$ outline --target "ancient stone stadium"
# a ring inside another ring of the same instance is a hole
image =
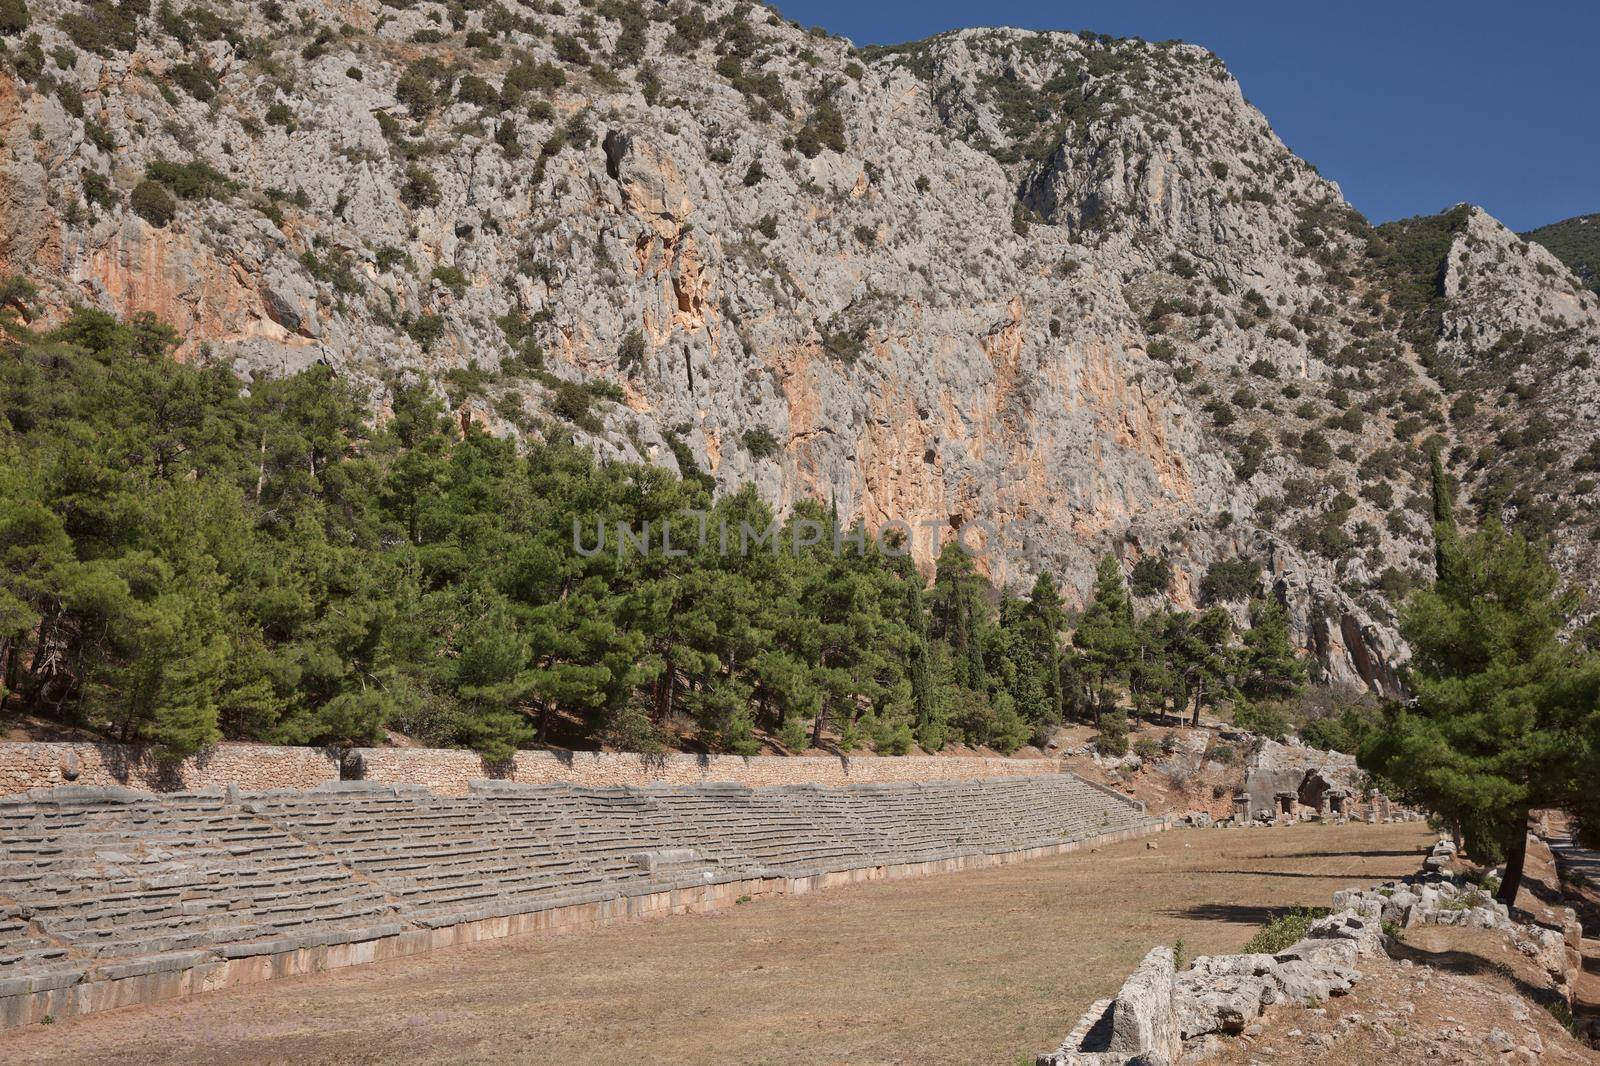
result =
[[[1236,4],[766,0],[0,0],[0,1066],[387,1063],[1136,1066],[1600,1065],[1600,139],[1594,136],[1600,4]]]
[[[467,797],[440,797],[419,788],[350,783],[303,791],[150,795],[121,788],[66,787],[0,798],[0,976],[0,1021],[19,1025],[401,956],[511,934],[594,925],[612,919],[730,907],[737,899],[800,893],[850,882],[945,872],[1060,853],[1150,832],[1161,826],[1141,805],[1070,774],[1019,779],[853,787],[593,789],[480,782]]]

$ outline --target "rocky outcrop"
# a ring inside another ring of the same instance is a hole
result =
[[[1334,907],[1376,907],[1383,921],[1401,929],[1424,925],[1437,925],[1502,930],[1519,952],[1542,965],[1557,994],[1570,1002],[1574,996],[1573,982],[1582,960],[1575,948],[1581,945],[1582,929],[1571,907],[1552,911],[1554,920],[1543,923],[1524,913],[1514,914],[1507,905],[1496,900],[1483,885],[1451,872],[1448,866],[1457,854],[1453,842],[1441,839],[1433,848],[1420,875],[1368,889],[1353,889],[1334,893]],[[1545,846],[1535,838],[1530,838],[1531,847]]]
[[[1113,1000],[1095,1003],[1057,1051],[1037,1057],[1038,1066],[1148,1066],[1177,1063],[1187,1050],[1205,1047],[1214,1035],[1236,1035],[1274,1004],[1319,1002],[1347,993],[1362,975],[1355,967],[1361,956],[1382,952],[1381,932],[1374,905],[1337,913],[1312,924],[1305,938],[1281,952],[1199,957],[1186,969],[1176,970],[1172,950],[1163,946],[1152,950]]]
[[[1517,950],[1543,964],[1558,993],[1570,1001],[1574,954],[1569,944],[1578,923],[1569,910],[1563,917],[1571,928],[1556,930],[1511,913],[1476,886],[1445,868],[1456,852],[1450,841],[1441,841],[1430,851],[1423,874],[1372,888],[1342,890],[1333,895],[1333,912],[1308,924],[1304,938],[1280,952],[1198,957],[1188,968],[1176,968],[1170,948],[1153,948],[1114,999],[1097,1002],[1085,1013],[1058,1050],[1037,1057],[1038,1066],[1148,1066],[1205,1060],[1225,1047],[1224,1038],[1240,1035],[1273,1006],[1311,1006],[1348,993],[1361,978],[1360,961],[1387,958],[1385,927],[1405,928],[1421,924],[1462,925],[1503,930]]]
[[[1365,775],[1357,768],[1355,757],[1342,752],[1324,751],[1295,744],[1286,744],[1262,738],[1246,768],[1242,795],[1249,801],[1246,818],[1296,816],[1301,809],[1326,810],[1334,805],[1328,800],[1335,796],[1347,801],[1351,809],[1364,794]]]

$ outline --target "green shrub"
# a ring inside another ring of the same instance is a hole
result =
[[[1121,708],[1106,708],[1101,712],[1095,744],[1099,752],[1106,755],[1117,756],[1125,755],[1129,748],[1128,733],[1129,729],[1126,712]]]
[[[25,0],[0,0],[0,36],[17,36],[29,27],[30,19],[28,10]]]
[[[1142,556],[1135,564],[1130,575],[1130,587],[1135,595],[1144,596],[1165,593],[1171,585],[1173,574],[1171,563],[1166,558],[1154,555]]]
[[[404,264],[410,269],[414,269],[410,255],[401,249],[387,244],[378,248],[375,253],[375,264],[380,272],[388,272],[396,266]]]
[[[457,88],[457,99],[471,105],[498,109],[500,105],[500,94],[484,79],[476,75],[469,74],[460,79]]]
[[[1333,457],[1333,450],[1325,435],[1317,430],[1313,429],[1305,432],[1301,437],[1299,455],[1301,462],[1308,466],[1321,470],[1331,464]]]
[[[1207,602],[1238,602],[1246,599],[1254,593],[1258,585],[1261,572],[1261,563],[1246,559],[1220,560],[1210,566],[1201,583],[1201,594]]]
[[[94,170],[84,170],[81,180],[85,203],[93,207],[110,207],[116,203],[116,196],[108,178]]]
[[[1309,747],[1328,751],[1351,752],[1352,748],[1351,738],[1338,717],[1329,716],[1310,720],[1300,731],[1300,737],[1303,743]]]
[[[546,62],[521,61],[511,67],[503,80],[501,91],[502,104],[508,107],[516,105],[528,91],[552,91],[566,85],[566,74],[559,66]]]
[[[573,424],[592,432],[599,432],[600,422],[591,409],[593,395],[582,383],[564,380],[558,380],[554,387],[555,395],[551,408],[557,416]]]
[[[423,314],[404,324],[403,328],[419,345],[425,351],[430,351],[434,343],[443,335],[443,320],[439,315]]]
[[[1281,708],[1271,703],[1253,703],[1247,702],[1236,705],[1233,715],[1234,725],[1241,729],[1281,742],[1285,740],[1290,730],[1289,719]]]
[[[783,724],[778,735],[779,742],[790,752],[798,752],[803,751],[810,747],[810,736],[800,715],[790,715],[785,717]]]
[[[198,160],[182,164],[159,158],[146,165],[146,179],[159,183],[180,199],[195,200],[219,197],[233,189],[233,183],[225,176],[207,164]]]
[[[440,281],[455,295],[459,297],[464,291],[467,286],[467,278],[458,266],[450,265],[443,265],[434,268],[431,273],[431,277]]]
[[[56,86],[56,96],[65,111],[70,115],[82,119],[84,111],[81,93],[75,84],[69,81],[63,81]]]
[[[517,126],[514,120],[506,119],[498,124],[494,137],[496,143],[503,151],[507,158],[514,159],[520,157],[522,153],[522,147]]]
[[[642,366],[647,347],[642,331],[633,328],[624,336],[618,347],[617,358],[619,368],[626,373],[630,373]]]
[[[438,183],[428,171],[417,165],[413,164],[406,168],[405,180],[400,189],[400,197],[403,204],[413,210],[435,206],[441,201],[441,192]]]
[[[315,279],[330,283],[338,293],[354,296],[362,291],[362,284],[355,270],[353,261],[349,253],[341,249],[330,249],[324,257],[320,258],[310,248],[300,255],[300,262]]]
[[[493,380],[493,374],[485,372],[474,358],[466,367],[455,367],[446,371],[443,377],[446,394],[452,406],[458,407],[471,397],[484,395],[488,383]]]
[[[836,328],[832,324],[822,331],[822,345],[827,354],[848,366],[854,364],[866,351],[865,341],[868,330],[863,326],[843,326]]]
[[[842,116],[831,101],[823,100],[817,104],[807,122],[795,138],[795,147],[808,158],[815,158],[824,148],[843,153],[847,147]]]
[[[1142,736],[1132,744],[1132,751],[1142,759],[1148,761],[1159,758],[1164,752],[1161,741],[1152,736]]]
[[[75,12],[63,15],[57,21],[58,27],[81,49],[106,57],[114,53],[131,51],[137,47],[138,39],[137,13],[134,4],[112,4],[101,0],[88,6],[84,13]]]
[[[588,66],[591,61],[591,57],[581,41],[577,37],[566,34],[556,34],[552,41],[557,58],[563,62],[575,66]]]
[[[1272,920],[1245,944],[1243,952],[1249,954],[1277,954],[1303,939],[1313,923],[1331,913],[1328,908],[1314,907],[1310,908],[1297,908]]]
[[[776,454],[780,446],[778,440],[770,430],[763,424],[744,431],[742,439],[745,450],[754,459],[761,460]]]
[[[881,755],[903,755],[909,752],[913,744],[913,737],[909,724],[901,723],[880,730],[873,740],[874,750]]]
[[[216,97],[219,84],[219,78],[206,67],[192,63],[182,63],[174,66],[169,75],[173,83],[200,102],[208,102]]]
[[[1579,1025],[1569,1005],[1563,999],[1549,999],[1542,1002],[1549,1013],[1566,1029],[1575,1037],[1579,1035]]]
[[[295,122],[291,108],[285,102],[276,102],[267,108],[265,115],[265,120],[267,124],[284,128],[291,132],[295,129]]]
[[[86,139],[99,151],[108,154],[115,150],[115,143],[114,139],[106,128],[91,120],[85,120],[84,125]]]
[[[441,103],[438,84],[446,75],[442,65],[433,57],[424,57],[409,64],[396,83],[395,94],[398,101],[406,106],[411,115],[416,118],[421,118],[436,108]]]
[[[156,227],[166,227],[176,215],[177,204],[172,195],[158,182],[147,178],[136,186],[130,196],[130,206],[134,212]]]

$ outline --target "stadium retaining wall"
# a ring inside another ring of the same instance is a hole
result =
[[[972,779],[1060,773],[1060,759],[963,756],[756,756],[525,751],[503,764],[490,764],[474,751],[414,748],[321,748],[222,743],[181,761],[163,761],[148,747],[108,743],[37,742],[0,744],[0,796],[71,784],[98,786],[118,785],[154,793],[190,791],[229,785],[248,791],[311,787],[343,777],[397,785],[419,785],[441,795],[465,795],[472,780],[488,779],[530,784],[567,783],[596,787],[729,783],[752,787],[807,784],[838,785]]]

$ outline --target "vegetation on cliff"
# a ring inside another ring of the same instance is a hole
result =
[[[1522,234],[1524,238],[1542,245],[1554,254],[1593,290],[1600,293],[1600,215],[1592,214],[1576,217],[1547,225]]]
[[[958,545],[946,545],[930,588],[906,559],[865,537],[865,552],[823,507],[803,503],[783,525],[777,549],[726,550],[719,529],[766,531],[774,517],[750,489],[713,500],[704,480],[624,463],[602,464],[568,441],[516,444],[447,418],[430,387],[393,382],[391,412],[376,425],[358,397],[324,367],[246,385],[225,368],[172,361],[175,333],[147,314],[124,322],[83,307],[49,332],[26,326],[32,286],[15,279],[0,294],[6,310],[0,392],[0,660],[6,704],[185,754],[221,737],[300,743],[370,743],[391,728],[433,743],[470,746],[499,759],[559,721],[568,739],[651,749],[671,722],[692,721],[708,748],[753,752],[758,727],[795,750],[824,737],[889,753],[959,741],[1010,751],[1070,716],[1119,719],[1123,691],[1137,709],[1182,714],[1235,692],[1282,699],[1299,685],[1279,611],[1258,604],[1259,623],[1236,653],[1227,614],[1156,610],[1136,618],[1119,563],[1108,557],[1073,643],[1054,582],[1041,575],[1026,599],[997,594]],[[648,539],[647,551],[618,541],[618,523]],[[1110,748],[1125,730],[1105,724]]]

